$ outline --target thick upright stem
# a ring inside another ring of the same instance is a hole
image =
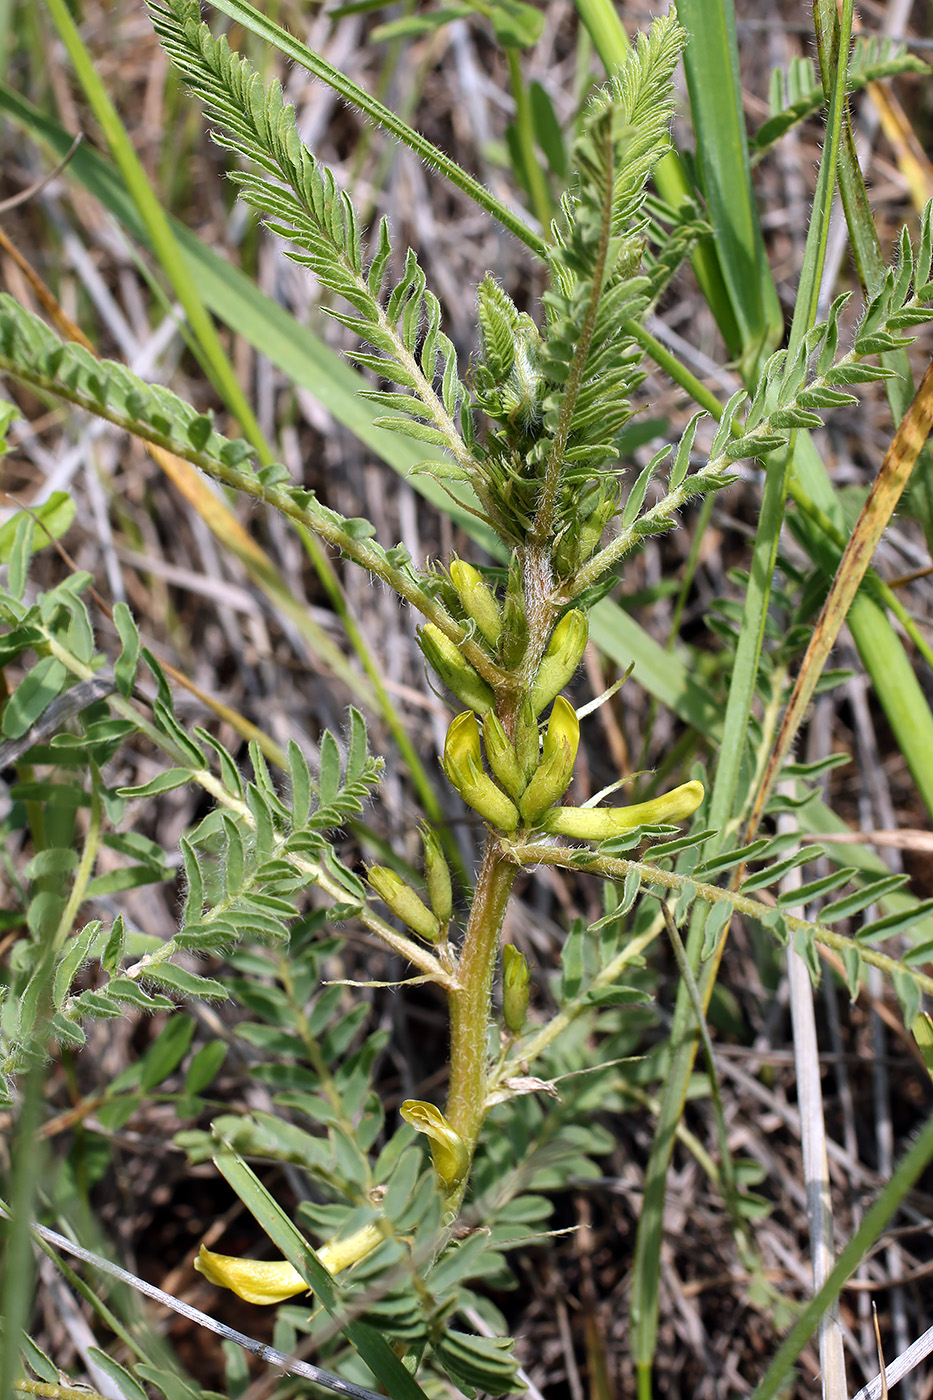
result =
[[[502,854],[499,837],[490,831],[486,843],[464,940],[457,964],[456,987],[448,990],[450,1025],[450,1084],[445,1116],[451,1128],[461,1137],[471,1161],[486,1112],[492,987],[505,911],[517,873],[517,865]],[[515,673],[515,685],[499,697],[498,715],[508,734],[514,735],[521,700],[529,691],[549,637],[557,610],[552,598],[553,588],[549,547],[528,546],[522,560],[527,643],[522,661]],[[458,1209],[466,1184],[467,1172],[447,1201],[451,1211]]]
[[[470,916],[458,965],[458,989],[449,993],[450,1019],[450,1084],[446,1113],[449,1124],[462,1138],[472,1156],[484,1117],[487,1091],[488,1049],[492,982],[498,953],[499,937],[509,897],[518,869],[501,854],[497,837],[490,835],[487,840]]]

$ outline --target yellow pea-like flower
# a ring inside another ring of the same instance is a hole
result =
[[[690,781],[667,793],[645,802],[622,808],[555,807],[546,813],[539,824],[546,832],[578,839],[603,841],[624,833],[642,824],[684,821],[693,814],[703,801],[705,793],[703,785],[697,781]]]
[[[451,784],[466,802],[494,827],[505,832],[513,831],[518,827],[519,815],[517,807],[485,772],[482,765],[482,751],[479,730],[475,715],[469,710],[457,716],[448,728],[444,749],[443,766]]]
[[[573,676],[582,659],[588,636],[588,623],[585,615],[579,609],[570,609],[560,620],[554,628],[538,669],[531,691],[531,703],[536,716],[564,689]]]
[[[425,1101],[407,1100],[401,1105],[400,1114],[405,1121],[428,1137],[434,1166],[441,1183],[447,1192],[452,1192],[461,1183],[469,1168],[470,1158],[468,1149],[460,1136],[451,1126],[441,1111],[435,1106]]]
[[[494,593],[484,581],[479,571],[464,561],[454,558],[449,567],[450,575],[464,610],[476,623],[485,640],[493,646],[497,645],[502,631],[502,613]]]
[[[307,1283],[287,1260],[273,1261],[254,1260],[214,1253],[202,1245],[193,1267],[213,1284],[229,1289],[245,1301],[260,1305],[273,1305],[301,1293],[310,1292]],[[372,1252],[384,1237],[377,1224],[369,1224],[343,1239],[334,1239],[321,1246],[316,1252],[318,1259],[331,1274],[338,1273]]]

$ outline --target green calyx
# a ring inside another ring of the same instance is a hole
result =
[[[485,714],[492,708],[495,698],[493,690],[464,658],[454,643],[435,624],[427,624],[418,631],[418,643],[429,664],[447,688],[463,703],[476,713]]]
[[[522,819],[528,825],[535,825],[543,815],[563,794],[570,783],[579,745],[580,725],[572,705],[561,695],[555,701],[545,734],[542,753],[542,760],[521,797],[519,805]]]
[[[453,905],[451,873],[437,833],[425,823],[421,828],[424,857],[424,867],[425,879],[432,908],[440,924],[445,927],[452,917]]]
[[[514,945],[505,944],[503,948],[503,1014],[506,1025],[513,1034],[518,1035],[524,1027],[530,996],[530,973],[526,958]]]
[[[496,778],[510,796],[517,800],[521,795],[526,785],[526,780],[519,764],[515,749],[497,716],[491,711],[483,720],[483,740],[487,759]]]
[[[367,878],[371,886],[391,911],[417,935],[429,942],[436,943],[440,935],[440,920],[424,903],[416,893],[396,872],[386,867],[374,865],[367,872]]]
[[[570,609],[559,621],[553,631],[535,677],[530,696],[533,710],[536,716],[561,692],[571,679],[582,659],[588,636],[588,624],[585,615],[577,609]]]

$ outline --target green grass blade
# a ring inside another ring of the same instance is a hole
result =
[[[214,384],[265,462],[271,460],[262,432],[223,348],[200,294],[197,282],[181,253],[169,219],[154,192],[123,125],[96,70],[67,6],[66,0],[45,0],[80,82],[105,135],[112,153],[147,231],[148,241],[182,306]]]
[[[880,290],[885,274],[885,262],[850,124],[846,120],[839,160],[839,189],[854,259],[860,282],[869,298]],[[933,549],[933,449],[927,443],[922,450],[901,509],[917,518],[923,529],[929,546]],[[914,393],[914,382],[907,350],[897,350],[883,356],[881,362],[885,367],[894,371],[894,377],[886,381],[885,388],[895,424],[899,423],[910,406]],[[818,53],[824,88],[829,86],[833,71],[833,55],[838,49],[839,22],[835,4],[819,0],[814,9]]]
[[[742,342],[741,366],[746,383],[755,379],[758,366],[780,340],[783,332],[783,318],[766,256],[752,184],[744,115],[742,108],[734,11],[731,0],[680,0],[678,14],[689,35],[684,61],[696,139],[696,153],[720,266]]]
[[[815,1330],[821,1316],[838,1296],[849,1277],[870,1252],[893,1215],[933,1158],[933,1119],[931,1117],[917,1135],[886,1186],[866,1214],[860,1225],[840,1254],[836,1263],[823,1285],[809,1301],[782,1344],[761,1381],[752,1394],[751,1400],[771,1400],[778,1395],[798,1356]]]
[[[0,1225],[3,1243],[0,1285],[0,1316],[4,1321],[0,1333],[0,1395],[16,1395],[15,1382],[22,1377],[21,1347],[23,1334],[28,1324],[33,1304],[34,1261],[30,1225],[34,1212],[35,1195],[41,1178],[41,1167],[36,1157],[45,1091],[45,1065],[37,1059],[23,1082],[17,1123],[10,1140],[11,1171],[9,1185],[9,1216]]]
[[[766,465],[765,486],[723,728],[723,736],[707,822],[720,833],[704,848],[707,858],[722,849],[730,830],[744,756],[786,500],[787,480],[794,447],[791,443],[786,452]],[[649,1386],[656,1347],[659,1315],[660,1259],[666,1180],[677,1127],[681,1117],[699,1043],[699,1032],[686,983],[680,982],[671,1034],[672,1059],[664,1086],[659,1117],[646,1174],[642,1213],[637,1231],[632,1291],[633,1350],[641,1386]],[[845,100],[846,63],[840,64],[829,119],[829,138],[823,154],[791,338],[796,347],[815,319]],[[700,964],[707,910],[699,904],[691,916],[686,955],[697,982],[704,1011],[709,1004],[727,934],[725,930],[715,955]],[[691,93],[716,49],[706,47],[694,72]],[[722,120],[722,103],[707,103],[706,121]],[[697,18],[695,0],[687,0],[687,9]],[[715,179],[720,168],[715,158],[709,165]],[[734,44],[734,21],[726,38]],[[848,0],[847,11],[849,29],[853,4]]]
[[[703,239],[691,253],[691,264],[704,297],[712,311],[731,356],[736,359],[741,353],[743,344],[712,239]],[[575,0],[577,11],[607,72],[611,73],[621,66],[631,46],[613,0]],[[694,201],[695,193],[680,156],[676,151],[672,151],[660,161],[654,172],[654,182],[663,199],[675,209],[685,201]]]
[[[214,1159],[218,1169],[275,1245],[306,1280],[323,1305],[345,1333],[387,1394],[394,1400],[426,1400],[424,1392],[380,1334],[360,1321],[348,1321],[340,1308],[331,1278],[299,1231],[242,1158],[230,1151],[222,1151]]]
[[[768,461],[743,616],[724,723],[724,736],[710,808],[710,824],[723,832],[732,817],[754,695],[775,566],[784,517],[788,481],[795,448],[793,437],[786,453],[777,454]],[[823,150],[788,346],[788,361],[792,358],[815,321],[831,211],[843,117],[845,111],[848,38],[851,28],[852,2],[848,0],[845,46],[837,70],[828,120],[828,138]]]
[[[667,650],[652,638],[639,623],[615,603],[604,600],[590,612],[590,636],[603,653],[623,669],[633,664],[633,679],[694,729],[716,741],[722,733],[721,707],[707,689],[691,675],[686,664],[678,655]]]

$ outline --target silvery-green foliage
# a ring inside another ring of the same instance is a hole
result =
[[[844,293],[833,302],[827,319],[812,327],[791,361],[783,348],[769,357],[754,393],[738,390],[725,406],[703,466],[690,472],[690,456],[702,414],[697,414],[688,425],[676,449],[662,448],[652,459],[625,498],[617,531],[609,544],[577,569],[575,586],[587,587],[628,555],[641,537],[673,528],[675,513],[690,499],[721,488],[734,479],[730,468],[741,459],[761,458],[785,445],[791,433],[802,428],[813,429],[823,424],[819,412],[858,404],[848,386],[889,378],[894,372],[866,359],[913,343],[908,331],[933,319],[931,265],[933,242],[933,200],[923,210],[916,250],[905,228],[899,240],[896,264],[887,271],[881,288],[865,307],[848,352],[839,354],[840,318],[851,297]],[[654,506],[642,510],[648,484],[674,451],[667,489]]]
[[[825,100],[824,91],[809,57],[795,56],[786,70],[776,69],[772,71],[769,94],[771,115],[754,134],[751,143],[752,158],[760,159],[792,127],[821,111]],[[904,45],[884,35],[857,35],[848,60],[848,85],[850,91],[857,91],[868,84],[906,73],[929,75],[929,66],[916,56],[909,53]]]
[[[290,791],[273,783],[259,746],[251,745],[252,780],[245,780],[231,754],[205,729],[188,732],[177,719],[172,691],[159,664],[143,647],[126,606],[116,613],[122,646],[110,680],[95,674],[101,662],[83,595],[91,579],[82,573],[29,601],[27,564],[34,531],[27,516],[14,573],[15,591],[0,589],[4,660],[25,667],[23,678],[3,714],[3,731],[36,776],[11,786],[6,824],[10,832],[23,822],[26,802],[45,811],[44,830],[60,833],[60,843],[39,850],[26,870],[25,917],[32,936],[17,943],[11,985],[0,1018],[0,1074],[6,1079],[42,1051],[49,1034],[62,1045],[82,1045],[86,1020],[121,1016],[127,1006],[149,1013],[174,1009],[174,998],[224,999],[225,986],[193,969],[185,955],[227,951],[245,940],[286,944],[301,893],[322,881],[331,900],[352,908],[365,902],[365,890],[330,847],[328,833],[359,814],[379,775],[382,763],[368,754],[363,716],[351,709],[346,746],[324,732],[315,776],[295,744],[290,747]],[[178,931],[166,942],[127,928],[121,915],[108,926],[96,918],[76,932],[64,925],[74,888],[84,903],[176,877],[161,847],[139,833],[120,834],[128,803],[153,798],[191,782],[209,790],[217,809],[181,842],[186,897]],[[141,733],[158,743],[169,764],[147,783],[133,787],[115,785],[108,775],[118,749]],[[81,870],[72,814],[83,808],[106,818],[113,827],[99,841],[129,862],[100,875]],[[150,721],[130,703],[142,660],[155,682]],[[103,696],[120,695],[120,713],[113,714]],[[70,694],[82,695],[84,705],[67,706]]]
[[[87,1021],[173,1008],[179,998],[231,997],[242,1014],[233,1041],[270,1106],[226,1113],[176,1139],[196,1163],[223,1151],[305,1171],[316,1189],[297,1214],[316,1238],[384,1219],[390,1236],[338,1286],[346,1309],[469,1392],[505,1393],[518,1387],[509,1337],[480,1338],[465,1330],[469,1306],[504,1334],[506,1323],[470,1286],[480,1279],[508,1287],[507,1248],[544,1232],[554,1192],[569,1179],[593,1179],[612,1142],[591,1120],[595,1109],[626,1104],[653,1067],[623,1068],[650,1013],[651,985],[631,947],[665,898],[679,924],[697,900],[707,905],[704,956],[711,956],[735,911],[797,946],[816,977],[821,942],[840,952],[851,990],[892,933],[926,927],[932,903],[908,900],[897,877],[838,869],[769,906],[753,897],[825,852],[767,836],[700,862],[706,828],[641,827],[597,848],[560,850],[561,864],[604,877],[604,917],[570,927],[553,990],[566,1026],[527,1067],[536,1027],[513,1039],[496,1071],[491,1127],[478,1152],[463,1237],[452,1239],[435,1175],[407,1125],[392,1130],[372,1083],[388,1034],[368,1027],[369,1001],[323,979],[338,935],[324,930],[366,910],[365,887],[340,861],[327,833],[359,813],[378,776],[361,717],[351,711],[346,739],[324,734],[314,772],[292,744],[287,785],[273,780],[254,745],[249,777],[206,730],[188,731],[176,715],[170,685],[122,606],[113,617],[122,646],[111,679],[70,716],[78,732],[43,728],[75,690],[103,677],[81,574],[32,599],[27,582],[34,523],[25,516],[17,528],[1,610],[0,661],[20,664],[24,676],[3,710],[2,731],[44,775],[12,788],[14,823],[27,803],[43,805],[56,836],[25,871],[24,926],[0,1023],[0,1068],[8,1077],[45,1050],[45,1026],[62,1046],[80,1046]],[[904,233],[896,264],[864,314],[849,352],[839,353],[841,299],[793,357],[773,355],[752,395],[738,393],[726,406],[703,465],[695,467],[701,415],[621,489],[621,441],[644,370],[633,329],[703,227],[691,209],[650,260],[645,183],[669,144],[673,72],[684,37],[673,15],[656,22],[585,112],[573,153],[574,177],[555,224],[541,309],[522,313],[491,276],[478,287],[479,361],[464,378],[416,256],[406,251],[392,286],[390,229],[380,221],[367,252],[352,202],[298,138],[291,107],[201,22],[195,0],[168,0],[152,13],[166,49],[215,122],[219,142],[247,163],[232,175],[241,193],[326,288],[348,304],[330,313],[369,346],[354,359],[392,386],[365,391],[389,415],[380,422],[427,444],[436,458],[426,468],[472,487],[481,511],[510,549],[500,656],[483,647],[450,578],[417,572],[405,550],[380,546],[369,521],[344,518],[292,483],[281,464],[256,469],[248,445],[227,439],[180,397],[60,339],[8,297],[0,298],[0,369],[180,456],[215,478],[298,520],[409,600],[480,668],[517,667],[524,647],[521,551],[530,544],[549,551],[557,601],[587,606],[615,567],[646,535],[670,529],[685,502],[730,483],[737,460],[764,456],[831,409],[855,403],[848,387],[886,374],[864,360],[906,343],[904,332],[931,317],[931,206],[924,212],[916,253]],[[69,812],[103,813],[117,834],[102,837],[131,864],[85,884],[82,902],[174,876],[178,866],[155,844],[119,834],[127,803],[147,802],[191,782],[210,796],[212,812],[180,841],[186,903],[174,937],[158,944],[116,918],[73,929],[66,919],[82,852]],[[141,733],[165,758],[163,770],[136,788],[116,785],[110,761]],[[344,1345],[328,1313],[286,1304],[279,1318],[338,1356]],[[912,968],[887,959],[909,1023],[920,994]],[[795,765],[786,770],[797,791],[774,802],[807,806],[816,772]],[[807,618],[794,616],[770,656],[772,669],[794,649]],[[232,974],[215,981],[192,960],[223,953]],[[111,1124],[122,1122],[140,1078],[109,1105]],[[311,885],[328,911],[298,914]],[[728,646],[731,618],[722,608],[717,630]],[[140,684],[152,692],[148,708],[135,703]],[[174,1067],[177,1044],[155,1058]],[[864,920],[865,910],[884,900],[881,917]],[[724,888],[742,866],[738,891]]]
[[[386,290],[392,248],[386,219],[379,223],[373,254],[367,263],[355,208],[348,195],[339,189],[331,172],[317,161],[297,135],[292,105],[285,103],[278,81],[266,86],[247,60],[231,52],[226,39],[216,40],[200,18],[195,0],[170,0],[169,5],[151,7],[154,26],[169,56],[215,120],[215,140],[250,163],[230,175],[245,200],[264,215],[271,230],[287,240],[289,256],[312,271],[322,285],[349,302],[354,312],[328,311],[379,353],[356,352],[353,358],[396,386],[391,392],[371,391],[366,395],[389,411],[379,426],[404,433],[452,455],[455,462],[469,461],[469,451],[460,434],[461,425],[470,437],[469,412],[460,413],[468,395],[458,376],[454,346],[440,328],[441,312],[436,296],[426,289],[425,278],[414,253],[409,250],[401,279]]]

